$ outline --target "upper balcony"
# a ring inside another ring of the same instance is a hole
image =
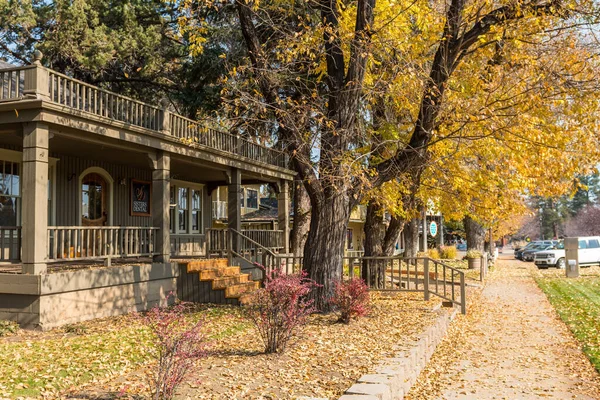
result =
[[[287,169],[288,162],[285,153],[274,148],[260,144],[238,135],[207,127],[200,123],[169,111],[166,103],[159,106],[149,104],[93,86],[42,66],[39,57],[33,65],[4,69],[0,69],[0,104],[39,100],[51,106],[59,106],[62,113],[70,113],[79,117],[92,118],[107,123],[127,127],[157,137],[176,141],[192,149],[212,151],[219,155],[234,156],[236,160],[265,166],[289,173]]]

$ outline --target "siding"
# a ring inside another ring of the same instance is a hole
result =
[[[152,173],[150,169],[138,168],[106,162],[56,154],[50,156],[58,159],[56,166],[56,226],[74,226],[79,225],[78,204],[80,194],[79,179],[82,172],[91,167],[101,167],[114,179],[113,190],[113,203],[111,209],[113,226],[152,226],[152,217],[130,216],[129,201],[131,179],[152,181]],[[125,186],[120,184],[121,179],[125,179]]]

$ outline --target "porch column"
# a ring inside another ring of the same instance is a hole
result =
[[[155,255],[152,257],[154,262],[166,263],[170,261],[170,221],[169,217],[170,201],[170,154],[158,150],[156,159],[155,168],[153,171],[152,194],[152,212],[153,226],[157,228]]]
[[[290,231],[290,221],[289,217],[290,213],[289,182],[286,180],[281,180],[279,185],[278,202],[278,229],[283,231],[283,251],[285,254],[289,254]]]
[[[231,180],[228,186],[228,225],[229,229],[233,229],[241,233],[241,208],[242,206],[240,196],[242,188],[241,187],[241,174],[240,170],[236,168],[232,168],[231,173]],[[232,250],[240,254],[241,247],[241,243],[238,242],[236,235],[232,235]]]
[[[207,230],[212,228],[212,191],[206,185],[203,192],[202,207],[202,215],[204,232],[205,234]]]
[[[48,193],[48,165],[49,129],[47,125],[37,122],[23,123],[23,163],[22,186],[22,208],[21,212],[22,230],[22,272],[28,274],[42,274],[46,272],[47,249]]]

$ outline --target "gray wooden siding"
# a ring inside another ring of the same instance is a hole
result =
[[[131,179],[152,181],[152,173],[150,169],[144,169],[100,161],[85,159],[57,154],[51,154],[51,157],[58,158],[56,166],[56,226],[74,226],[79,225],[78,205],[79,199],[79,178],[82,172],[91,167],[101,167],[114,179],[113,190],[113,203],[111,208],[114,226],[152,226],[152,217],[131,216],[129,208],[130,185]],[[125,186],[119,183],[125,178]]]

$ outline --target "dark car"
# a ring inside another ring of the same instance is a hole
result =
[[[555,248],[556,244],[539,244],[523,251],[522,254],[522,260],[525,261],[533,261],[534,259],[534,254],[538,252]]]
[[[521,248],[517,248],[514,252],[514,256],[516,259],[523,260],[523,253],[528,250],[535,246],[540,245],[554,245],[559,242],[558,241],[550,240],[547,240],[543,241],[536,241],[528,243],[527,245]],[[541,250],[536,250],[539,251]]]

